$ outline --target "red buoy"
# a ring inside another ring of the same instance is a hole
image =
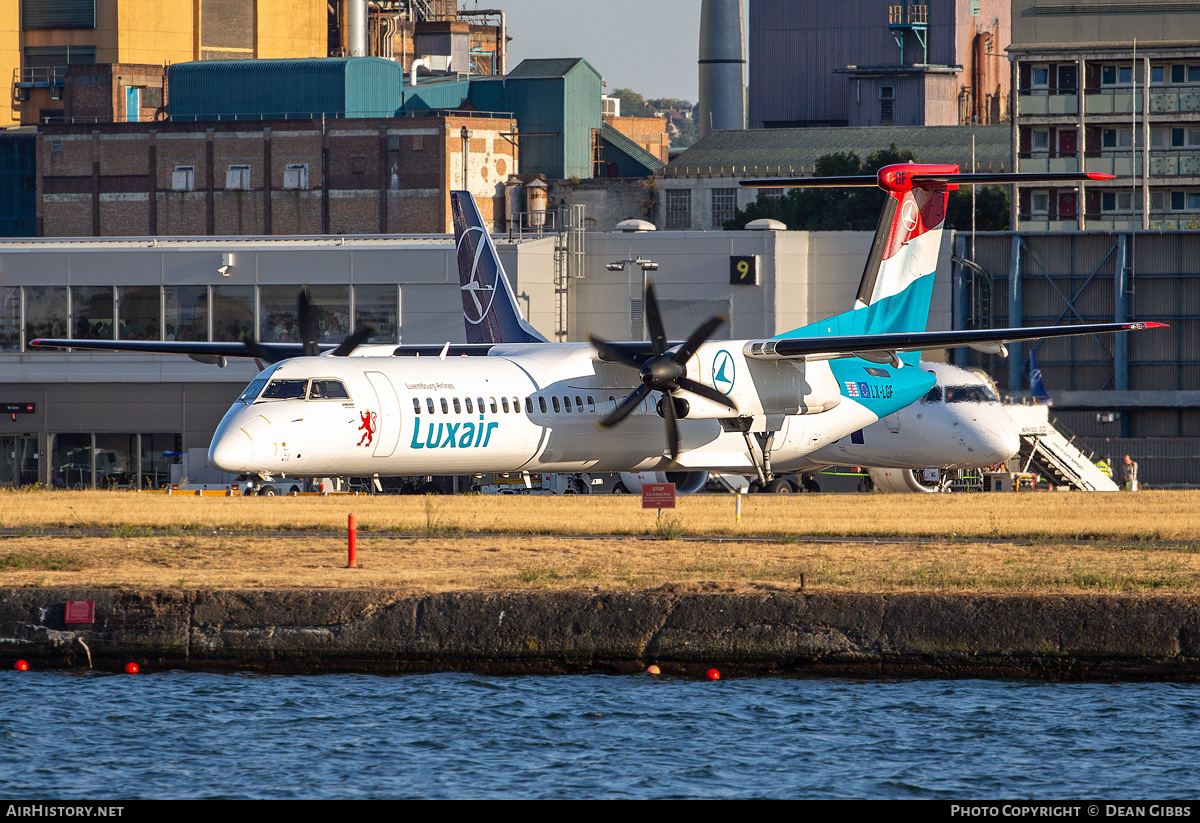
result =
[[[717,669],[713,668],[706,671],[706,679],[711,681],[715,681],[720,679],[720,673]]]
[[[29,669],[29,665],[27,661],[23,660],[18,660],[14,665],[14,669],[18,671],[26,671]]]
[[[646,670],[648,674],[655,675],[661,674],[660,668],[656,665],[650,665]]]
[[[126,674],[137,674],[140,670],[138,664],[134,662],[130,662],[126,664],[126,665],[124,670]]]

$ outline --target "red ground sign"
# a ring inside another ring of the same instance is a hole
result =
[[[643,483],[642,488],[642,508],[675,508],[675,483],[661,483],[647,484]]]
[[[64,622],[70,624],[74,623],[87,624],[94,623],[94,601],[86,600],[81,601],[66,601]]]

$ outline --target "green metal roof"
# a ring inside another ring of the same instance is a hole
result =
[[[896,144],[897,148],[911,150],[922,163],[956,163],[965,170],[971,169],[972,139],[974,135],[978,171],[1012,171],[1011,127],[1007,125],[989,126],[796,128],[712,131],[672,160],[660,174],[667,176],[763,176],[812,174],[816,161],[824,155],[840,152],[853,152],[863,160],[872,152]]]
[[[625,154],[637,163],[645,167],[648,173],[653,173],[665,167],[663,162],[606,122],[602,125],[601,136],[604,141]]]
[[[577,65],[582,63],[599,77],[602,75],[583,58],[531,58],[524,60],[515,68],[508,73],[507,78],[550,78],[563,77]]]

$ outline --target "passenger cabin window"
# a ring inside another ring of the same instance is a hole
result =
[[[442,397],[443,398],[439,398],[440,402],[441,410],[443,414],[449,414],[449,409],[448,404],[446,398]]]
[[[531,415],[533,412],[533,404],[532,397],[527,396],[525,400],[526,409],[526,413]]]
[[[421,407],[419,399],[414,397],[413,399],[414,409],[414,413],[419,415],[421,412]]]
[[[551,398],[553,407],[555,413],[560,413],[560,405],[559,400],[557,396],[554,396]]]
[[[483,397],[477,397],[477,405],[479,413],[482,414],[485,412],[485,402]]]
[[[576,396],[575,399],[577,411],[581,413],[583,412],[583,402],[580,396]]]
[[[509,402],[507,397],[501,397],[501,404],[504,412],[507,413],[509,412]]]
[[[351,399],[341,380],[324,379],[314,379],[311,384],[309,394],[309,400],[344,400]]]
[[[588,396],[587,399],[588,407],[588,411],[593,414],[596,410],[596,405],[594,400],[592,396]]]
[[[563,398],[565,406],[565,411],[569,414],[572,410],[571,400],[569,396]]]
[[[462,411],[460,403],[459,398],[455,397],[452,401],[454,409],[455,414],[461,414]]]
[[[494,414],[498,413],[498,409],[496,400],[493,396],[493,398],[489,398],[490,404],[489,402],[490,411]]]
[[[512,397],[512,409],[513,413],[520,413],[520,399],[517,397]]]
[[[427,408],[429,413],[432,415],[435,411],[434,403],[432,398],[427,397],[426,400]]]
[[[921,400],[922,403],[940,403],[942,399],[942,390],[940,386],[934,385]]]
[[[464,400],[466,411],[469,414],[473,414],[473,403],[471,398],[467,397]]]
[[[285,379],[271,381],[261,395],[262,400],[281,400],[304,399],[306,395],[309,380]]]
[[[541,413],[547,413],[547,407],[545,399],[543,396],[539,396],[538,400]]]

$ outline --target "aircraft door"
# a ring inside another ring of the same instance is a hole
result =
[[[398,444],[401,425],[401,416],[399,400],[391,381],[382,372],[368,371],[364,374],[370,382],[377,396],[379,403],[379,414],[376,424],[374,457],[385,458],[393,455]]]

